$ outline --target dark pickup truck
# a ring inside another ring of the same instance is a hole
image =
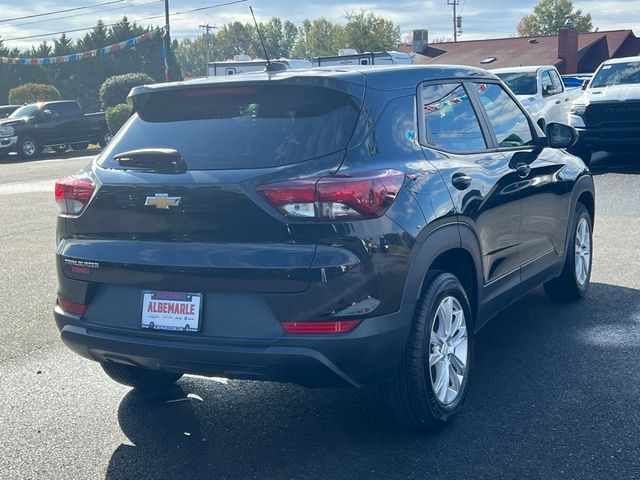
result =
[[[26,159],[33,158],[40,154],[45,147],[50,147],[57,151],[65,151],[70,147],[75,150],[87,149],[90,143],[96,143],[104,147],[109,141],[111,137],[107,125],[104,112],[84,114],[78,102],[74,101],[56,101],[31,104],[20,107],[7,118],[0,120],[0,157],[5,156],[10,152],[16,152],[21,157]]]

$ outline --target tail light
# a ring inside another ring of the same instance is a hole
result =
[[[342,320],[340,321],[318,321],[296,322],[281,322],[281,325],[287,334],[329,334],[346,333],[351,331],[357,327],[361,322],[361,320]]]
[[[391,170],[384,170],[349,176],[338,176],[302,179],[258,186],[256,190],[272,205],[286,216],[302,219],[363,219],[380,217],[389,209],[403,185],[405,176],[402,172]]]
[[[61,309],[65,312],[70,313],[76,315],[83,315],[87,309],[86,305],[82,304],[71,302],[60,297],[58,297],[57,302]]]
[[[81,178],[71,176],[58,180],[55,184],[55,200],[62,214],[67,215],[79,215],[84,209],[90,200],[95,190],[95,183],[88,178]]]

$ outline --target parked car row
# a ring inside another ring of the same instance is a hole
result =
[[[509,87],[543,130],[545,125],[551,121],[567,123],[576,128],[579,134],[578,142],[569,151],[578,156],[589,166],[594,151],[635,151],[640,141],[640,57],[629,57],[605,61],[597,70],[594,75],[578,75],[567,78],[565,83],[554,66],[532,67],[518,67],[493,70]],[[568,88],[566,83],[571,83],[575,88]],[[581,82],[581,88],[576,87]]]
[[[88,148],[89,144],[98,144],[103,147],[110,141],[111,137],[103,112],[85,114],[77,101],[55,101],[31,104],[13,108],[12,112],[5,118],[0,121],[0,157],[6,156],[11,152],[15,152],[24,159],[36,158],[46,146],[62,153],[69,148],[76,150],[83,150]]]
[[[589,165],[594,150],[617,151],[634,150],[640,139],[640,56],[605,61],[593,75],[576,75],[562,77],[554,66],[529,66],[498,69],[492,70],[511,90],[543,132],[549,123],[567,123],[575,127],[579,133],[578,143],[569,150]],[[103,112],[84,114],[77,101],[59,101],[20,106],[0,106],[0,159],[13,151],[24,159],[34,158],[47,146],[60,153],[68,149],[81,150],[94,143],[104,147],[112,139]]]

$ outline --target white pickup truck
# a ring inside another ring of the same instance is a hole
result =
[[[580,97],[573,102],[568,123],[579,131],[579,142],[568,151],[582,158],[585,163],[589,164],[593,151],[620,151],[637,152],[640,141],[640,57],[629,57],[605,61],[598,69]]]
[[[567,89],[564,84],[558,71],[554,66],[526,66],[490,70],[496,75],[509,87],[540,127],[544,131],[547,124],[551,122],[567,123],[572,102],[582,94],[581,88]]]

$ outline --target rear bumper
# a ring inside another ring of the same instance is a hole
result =
[[[595,151],[602,150],[606,151],[625,150],[635,150],[640,141],[640,126],[634,126],[630,127],[621,125],[619,127],[611,128],[578,128],[579,137],[578,146],[588,150]]]
[[[411,321],[412,308],[406,306],[397,313],[364,320],[354,331],[343,335],[282,335],[270,339],[250,340],[238,338],[205,339],[158,332],[151,334],[141,331],[128,331],[109,329],[84,323],[79,317],[65,313],[57,306],[53,312],[64,343],[73,351],[89,359],[100,362],[110,361],[159,370],[231,378],[295,383],[309,387],[353,386],[358,387],[379,385],[390,380],[397,368],[404,351]]]

